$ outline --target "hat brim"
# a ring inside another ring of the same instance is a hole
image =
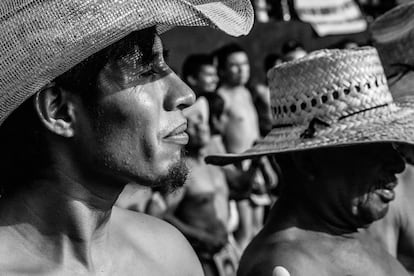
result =
[[[57,0],[53,1],[30,1],[30,5],[10,5],[0,13],[2,18],[0,22],[0,49],[2,54],[0,60],[0,124],[7,118],[9,114],[28,98],[54,79],[90,56],[123,38],[132,32],[155,26],[160,34],[176,26],[208,26],[219,29],[230,35],[237,36],[248,34],[253,24],[253,10],[249,0],[221,0],[174,0],[164,1],[142,0],[121,0],[117,1],[107,0],[98,1],[86,0]]]
[[[256,143],[253,147],[242,153],[238,154],[232,154],[210,155],[205,158],[206,163],[218,165],[224,165],[239,162],[246,159],[250,159],[266,155],[277,154],[296,151],[300,151],[327,147],[350,146],[360,144],[387,142],[414,144],[414,97],[406,97],[398,102],[382,107],[356,114],[338,122],[329,127],[323,127],[317,130],[313,138],[305,139],[300,136],[309,126],[301,126],[274,128],[270,133]]]

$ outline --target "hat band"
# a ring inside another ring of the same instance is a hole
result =
[[[317,128],[316,130],[316,125],[319,125],[323,127],[329,127],[332,125],[328,123],[317,117],[313,117],[310,121],[307,128],[300,134],[300,138],[305,139],[309,139],[314,138]],[[384,104],[357,111],[343,116],[339,117],[337,121],[338,122],[342,120],[356,115],[362,113],[372,110],[381,108],[385,107],[389,105],[389,103],[385,104]],[[291,124],[278,124],[280,125],[275,125],[271,128],[279,128],[292,127],[295,125]]]

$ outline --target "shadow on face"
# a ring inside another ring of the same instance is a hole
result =
[[[290,185],[297,190],[301,190],[308,201],[323,213],[327,213],[331,216],[356,226],[361,227],[369,224],[385,216],[390,203],[395,197],[394,189],[397,184],[397,179],[395,175],[403,171],[405,167],[402,157],[395,149],[391,143],[372,144],[324,148],[292,153],[291,158],[295,167],[285,177],[294,178],[295,184],[288,180],[285,185]],[[287,164],[281,164],[282,173]]]

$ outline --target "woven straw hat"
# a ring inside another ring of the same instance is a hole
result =
[[[253,11],[249,0],[98,0],[0,0],[0,125],[6,117],[26,99],[39,90],[45,85],[86,58],[112,44],[132,32],[157,25],[157,31],[161,33],[174,26],[207,26],[218,28],[231,35],[237,36],[247,34],[253,25]]]
[[[279,65],[271,69],[268,74],[268,78],[270,86],[273,121],[273,128],[269,134],[244,153],[209,156],[206,161],[210,163],[221,165],[252,157],[270,154],[326,147],[339,146],[378,142],[397,142],[414,143],[414,110],[409,102],[395,104],[390,93],[376,48],[368,47],[345,50],[325,50],[317,51],[301,59]]]
[[[392,9],[376,19],[372,24],[370,28],[371,34],[373,39],[374,45],[378,50],[381,59],[383,63],[384,69],[387,76],[393,75],[399,71],[407,69],[406,65],[414,66],[414,2],[407,2]]]

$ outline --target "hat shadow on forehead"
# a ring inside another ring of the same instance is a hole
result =
[[[220,29],[229,34],[235,36],[247,34],[253,25],[253,10],[249,0],[235,0],[194,0],[190,1],[180,0],[161,1],[145,0],[103,0],[99,1],[91,0],[19,0],[1,0],[0,5],[0,50],[2,54],[0,61],[0,124],[6,119],[8,115],[28,98],[57,77],[87,58],[126,36],[132,32],[155,26],[159,34],[175,26],[208,26]]]
[[[267,136],[257,142],[252,148],[241,154],[233,154],[209,156],[205,161],[216,164],[225,164],[248,158],[262,155],[318,148],[380,142],[397,142],[414,143],[414,111],[411,103],[395,104],[388,88],[383,69],[377,52],[372,46],[353,49],[343,50],[323,50],[317,51],[300,59],[278,65],[269,71],[268,78],[271,94],[271,104],[273,119],[273,128]]]

